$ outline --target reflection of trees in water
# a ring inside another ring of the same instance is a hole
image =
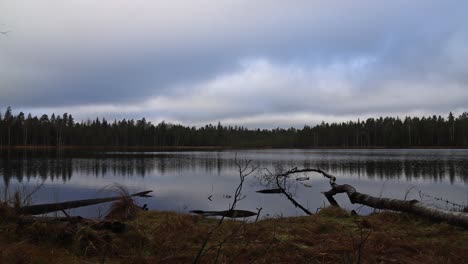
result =
[[[19,182],[28,181],[32,178],[36,178],[47,179],[52,181],[59,180],[66,181],[70,180],[73,174],[88,175],[99,177],[108,175],[131,176],[137,175],[141,176],[145,176],[150,170],[154,170],[154,165],[146,160],[138,159],[111,158],[101,159],[63,158],[58,157],[56,158],[47,157],[43,158],[21,159],[8,159],[2,158],[0,161],[0,174],[6,183],[13,178],[17,179]]]
[[[28,181],[32,178],[39,178],[44,180],[48,179],[53,181],[56,180],[68,181],[72,177],[73,171],[73,161],[70,159],[52,159],[48,158],[26,159],[19,159],[5,158],[3,157],[0,161],[0,174],[7,185],[11,178],[16,178],[19,182]]]
[[[135,176],[144,177],[149,174],[154,173],[162,174],[183,173],[187,173],[187,171],[201,171],[209,173],[220,173],[227,168],[233,168],[235,162],[219,158],[201,159],[195,157],[185,156],[180,157],[171,155],[162,155],[151,157],[133,157],[116,155],[111,157],[99,157],[88,158],[55,156],[33,157],[1,156],[0,161],[0,175],[7,184],[13,178],[20,182],[27,181],[33,178],[47,179],[53,181],[58,180],[69,181],[74,173],[75,174],[99,177],[108,176],[119,176],[130,177]]]
[[[460,160],[445,160],[441,159],[433,160],[393,160],[370,160],[348,161],[331,160],[305,161],[301,164],[296,161],[287,161],[265,162],[259,166],[264,167],[274,167],[280,165],[284,168],[304,167],[309,168],[320,168],[338,176],[352,176],[362,178],[389,180],[395,179],[411,181],[420,179],[436,181],[449,180],[452,184],[455,180],[468,181],[468,161]]]
[[[427,180],[439,181],[448,179],[452,183],[456,180],[468,181],[468,162],[459,160],[374,160],[369,161],[349,162],[344,162],[332,161],[317,163],[314,165],[337,175],[348,175],[373,179],[380,179],[387,180],[391,179],[412,180],[422,179]]]
[[[107,176],[142,177],[151,174],[169,175],[174,174],[185,174],[194,172],[220,175],[224,172],[229,172],[235,169],[234,157],[223,155],[218,152],[207,155],[186,154],[130,155],[105,155],[88,156],[42,155],[2,155],[0,159],[0,175],[7,184],[13,177],[21,182],[33,178],[68,181],[75,174],[99,177]],[[378,159],[368,160],[364,159],[354,160],[325,159],[311,160],[289,160],[286,156],[285,160],[269,159],[254,160],[257,166],[271,168],[280,165],[284,168],[305,167],[317,167],[337,175],[363,177],[361,178],[414,180],[419,179],[439,181],[448,179],[451,183],[457,180],[468,181],[468,161],[457,159],[453,160],[449,159]]]

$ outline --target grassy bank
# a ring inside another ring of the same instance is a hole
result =
[[[48,223],[38,222],[26,225],[20,223],[16,217],[3,211],[0,222],[0,263],[103,263],[183,263],[191,263],[198,252],[209,231],[214,229],[209,239],[200,263],[213,263],[216,259],[220,263],[355,263],[359,260],[363,263],[462,263],[468,258],[468,231],[442,223],[432,223],[409,215],[392,213],[382,213],[369,216],[350,216],[347,212],[332,208],[327,208],[315,215],[304,217],[294,217],[262,220],[256,223],[245,223],[237,221],[226,221],[216,229],[217,220],[169,212],[140,212],[135,219],[127,222],[128,228],[126,232],[117,234],[107,231],[97,231],[85,226],[81,226],[70,223]]]

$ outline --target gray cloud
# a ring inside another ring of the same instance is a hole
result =
[[[166,1],[48,1],[35,2],[15,0],[0,3],[0,10],[6,10],[0,21],[1,26],[11,31],[10,36],[0,38],[0,107],[10,105],[19,111],[71,112],[78,118],[93,118],[97,115],[115,118],[146,116],[156,122],[162,119],[196,125],[217,121],[263,127],[300,125],[319,122],[324,119],[338,120],[384,114],[428,114],[467,110],[468,19],[464,13],[468,4],[462,1],[355,1],[347,3],[340,1],[297,1],[280,3],[269,1],[196,1],[192,2]]]

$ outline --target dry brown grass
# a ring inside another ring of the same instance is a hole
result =
[[[0,201],[0,222],[3,221],[11,221],[12,218],[16,218],[17,215],[16,214],[14,209],[12,208],[5,202]]]
[[[127,188],[121,185],[113,185],[112,189],[116,190],[114,191],[121,197],[118,201],[113,202],[105,218],[107,220],[114,220],[125,221],[130,220],[135,218],[137,211],[141,209],[135,204],[133,199]]]
[[[362,263],[463,263],[468,257],[468,230],[441,223],[432,223],[406,214],[384,213],[368,216],[351,216],[345,211],[334,208],[325,208],[316,215],[308,216],[264,220],[254,223],[245,223],[237,221],[226,221],[218,228],[209,241],[206,254],[202,258],[201,263],[254,263],[356,263],[358,256],[357,245],[362,244],[360,258]],[[196,255],[208,231],[217,224],[216,220],[169,212],[152,212],[138,211],[136,217],[128,222],[129,230],[122,234],[116,234],[106,231],[96,231],[89,228],[75,228],[70,235],[70,226],[34,224],[17,231],[17,224],[3,222],[0,226],[0,263],[71,263],[76,262],[99,263],[104,253],[106,263],[191,263]],[[367,240],[363,242],[362,234],[369,235]]]

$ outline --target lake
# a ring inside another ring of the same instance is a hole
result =
[[[251,160],[252,166],[259,167],[257,171],[248,177],[243,190],[244,199],[239,202],[237,208],[254,211],[258,208],[263,208],[261,217],[270,217],[303,215],[302,210],[295,208],[282,194],[258,194],[256,190],[265,189],[260,184],[258,179],[267,168],[272,171],[279,168],[287,169],[307,167],[320,168],[336,176],[338,184],[347,183],[353,185],[358,191],[376,196],[415,199],[443,208],[451,208],[450,204],[424,195],[446,199],[465,206],[468,202],[468,150],[397,149],[353,150],[260,149],[256,150],[195,151],[129,152],[79,152],[15,151],[2,153],[0,163],[1,193],[2,197],[10,195],[16,190],[27,193],[40,183],[44,184],[33,196],[34,204],[101,197],[115,194],[112,190],[113,185],[120,184],[132,191],[154,190],[153,197],[148,199],[138,198],[137,202],[141,204],[146,203],[151,210],[165,210],[181,212],[187,212],[191,210],[226,210],[232,201],[232,196],[239,182],[239,177],[235,161],[236,153],[239,160]],[[314,212],[328,203],[321,193],[330,189],[328,181],[319,174],[309,172],[307,181],[292,181],[291,190],[299,202]],[[71,214],[87,217],[98,217],[104,215],[109,204],[103,204],[90,207],[70,210]],[[351,204],[344,194],[337,196],[338,202],[348,209],[355,209],[362,214],[369,214],[372,209]]]

